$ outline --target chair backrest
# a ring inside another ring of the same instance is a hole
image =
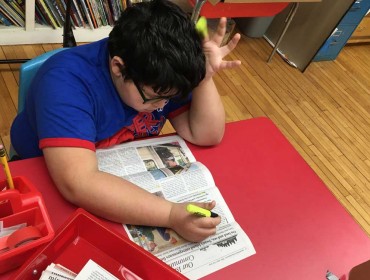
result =
[[[57,53],[61,51],[67,49],[65,48],[59,48],[61,49],[56,49],[45,53],[30,60],[21,65],[20,72],[19,80],[18,101],[18,113],[22,111],[24,108],[26,96],[30,85],[38,70],[41,66],[48,58]]]

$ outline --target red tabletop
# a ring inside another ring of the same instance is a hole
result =
[[[309,280],[324,279],[328,269],[343,280],[347,278],[351,268],[370,259],[370,239],[335,198],[323,183],[271,121],[267,117],[248,120],[227,124],[225,137],[220,145],[213,147],[199,147],[188,144],[196,159],[206,165],[214,176],[215,181],[236,219],[250,238],[256,250],[256,254],[205,277],[204,279],[221,279],[288,280],[292,279]],[[76,208],[64,200],[58,193],[47,172],[43,157],[9,163],[13,176],[26,176],[39,189],[43,196],[55,230],[73,213]],[[125,234],[121,224],[107,223],[120,233]],[[0,279],[11,279],[11,273],[0,275]],[[4,174],[0,173],[0,179],[4,179]]]
[[[245,3],[225,3],[222,1],[214,5],[207,0],[202,6],[199,14],[207,18],[211,18],[230,17],[234,18],[241,17],[269,17],[274,16],[279,13],[290,4],[287,2],[270,2],[262,3],[264,2],[254,3],[250,3],[251,1],[245,1]],[[196,6],[197,0],[187,0],[192,6]]]

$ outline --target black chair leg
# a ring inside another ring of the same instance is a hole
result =
[[[4,60],[0,60],[0,64],[8,64],[19,63],[21,64],[28,61],[30,59],[6,59]]]

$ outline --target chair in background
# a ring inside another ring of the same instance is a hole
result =
[[[74,47],[77,45],[73,32],[72,27],[71,18],[72,0],[67,0],[66,7],[66,12],[64,24],[63,29],[63,48],[52,50],[30,60],[23,60],[27,61],[21,65],[20,70],[19,82],[18,99],[18,113],[24,109],[25,100],[28,89],[33,79],[41,65],[50,57],[55,54],[65,49],[65,48]]]
[[[34,58],[22,64],[20,68],[19,78],[18,101],[18,114],[24,109],[26,97],[27,95],[28,89],[37,72],[43,63],[49,58],[53,55],[57,53],[66,49],[67,48],[59,48],[61,49],[56,49],[45,53]],[[11,160],[17,155],[14,149],[10,144],[9,157]]]
[[[24,107],[26,96],[28,89],[32,81],[38,70],[41,66],[48,58],[57,53],[67,48],[76,46],[76,41],[73,34],[71,22],[71,15],[70,17],[72,7],[71,0],[67,0],[66,16],[63,29],[63,48],[53,50],[45,53],[23,63],[20,68],[19,80],[18,101],[18,113],[22,111]]]
[[[18,114],[24,109],[27,92],[30,85],[38,70],[41,66],[48,58],[57,53],[67,48],[76,46],[76,41],[72,29],[71,18],[72,0],[68,0],[67,2],[65,22],[63,28],[63,48],[57,49],[47,52],[32,59],[23,59],[5,60],[1,60],[0,63],[23,63],[20,68],[19,80],[18,99]],[[9,156],[11,160],[17,155],[12,145],[10,145]]]
[[[21,65],[20,69],[19,78],[18,103],[18,113],[22,111],[24,108],[25,101],[28,89],[30,85],[38,70],[41,66],[48,58],[57,53],[66,49],[67,48],[59,48],[61,49],[56,49],[45,53],[34,58],[28,61]]]

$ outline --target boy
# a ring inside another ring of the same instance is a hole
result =
[[[220,48],[226,27],[226,19],[221,20],[216,34],[210,41],[207,37],[202,42],[189,18],[179,7],[165,0],[155,0],[134,5],[124,11],[107,39],[65,50],[53,56],[42,65],[30,88],[24,111],[19,114],[12,125],[11,134],[13,147],[22,159],[43,155],[50,174],[61,194],[69,201],[97,215],[119,223],[165,227],[171,228],[189,241],[198,242],[215,233],[221,218],[200,218],[186,212],[185,204],[173,203],[151,194],[131,183],[113,175],[99,171],[95,152],[96,148],[107,147],[137,138],[158,135],[167,118],[181,137],[197,145],[213,145],[219,143],[223,137],[225,120],[223,107],[212,77],[218,70],[238,66],[240,61],[222,61],[236,45],[241,35],[235,35],[228,45]],[[216,205],[212,202],[197,204],[209,210]]]

